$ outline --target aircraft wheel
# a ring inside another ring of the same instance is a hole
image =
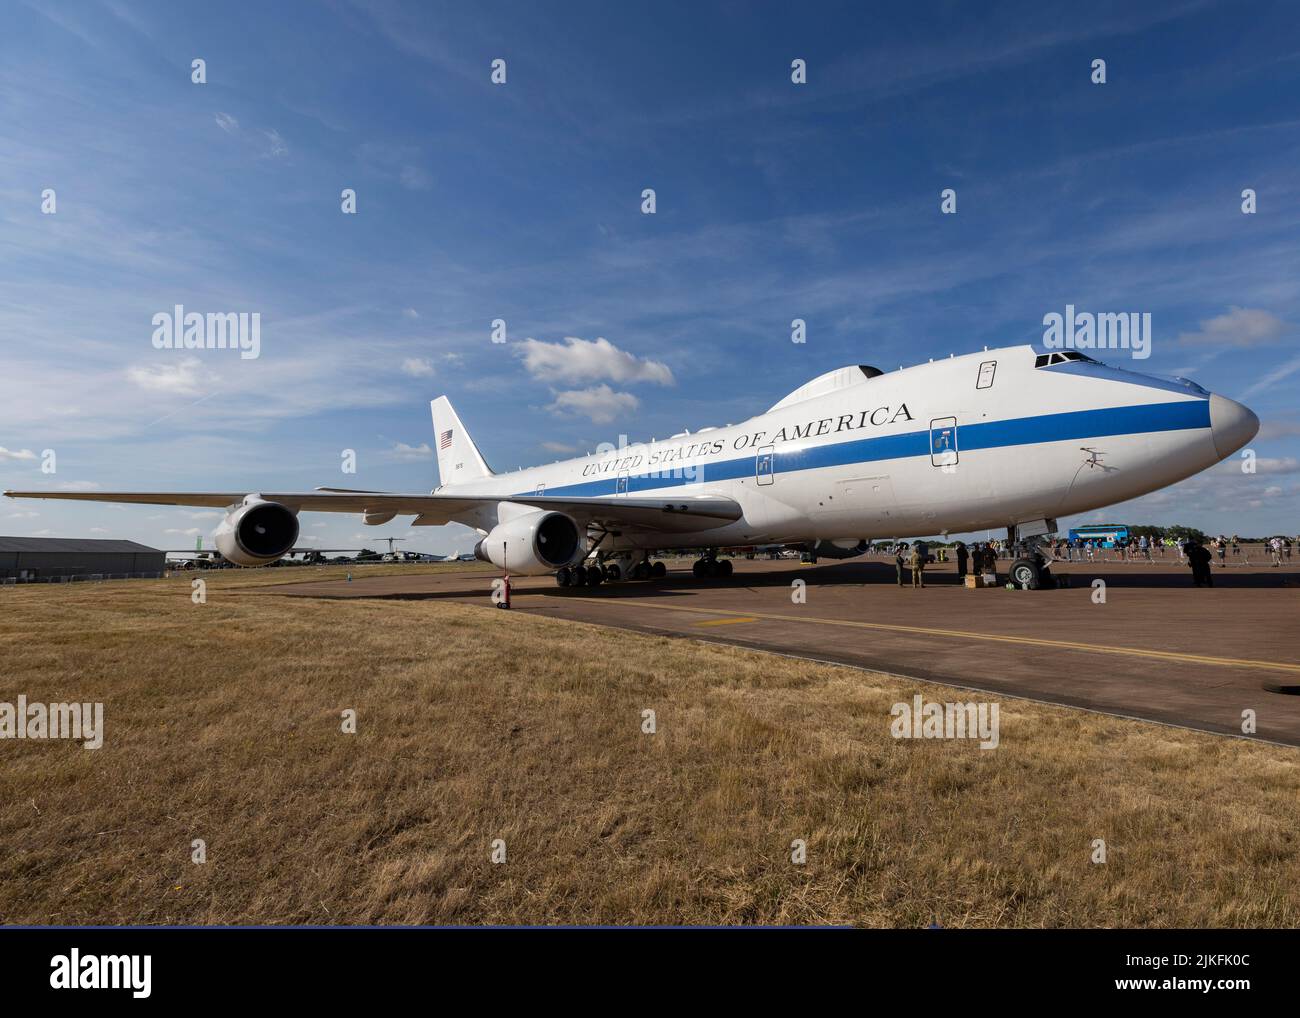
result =
[[[573,586],[585,586],[587,583],[587,569],[580,565],[572,568]]]
[[[556,580],[559,587],[568,587],[573,583],[572,571],[567,567],[563,567],[556,572]]]
[[[612,564],[604,566],[604,578],[606,582],[617,582],[621,577],[621,572],[620,567],[616,564]]]
[[[661,579],[666,577],[666,566],[664,562],[660,561],[656,561],[652,564],[651,569],[652,577],[656,579]]]
[[[730,559],[721,559],[716,562],[716,575],[722,578],[731,577],[733,570],[733,565]]]
[[[604,578],[603,569],[598,565],[594,565],[587,569],[587,585],[590,587],[595,587],[600,585]]]
[[[1039,566],[1031,559],[1018,559],[1012,565],[1008,574],[1011,581],[1018,587],[1034,590],[1039,589],[1041,580]]]
[[[692,568],[692,571],[695,578],[700,579],[705,578],[708,574],[708,563],[702,558],[695,561]]]
[[[649,565],[646,561],[642,560],[633,567],[632,577],[636,580],[645,580],[649,578],[650,573],[650,569]]]

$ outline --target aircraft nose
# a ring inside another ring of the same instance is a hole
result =
[[[1259,429],[1259,419],[1249,408],[1235,401],[1213,393],[1210,398],[1210,413],[1212,440],[1221,459],[1225,458],[1241,448],[1255,436]]]

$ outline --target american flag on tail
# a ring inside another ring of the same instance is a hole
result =
[[[448,430],[441,432],[439,436],[439,448],[440,450],[449,448],[452,443],[453,429],[448,429]]]

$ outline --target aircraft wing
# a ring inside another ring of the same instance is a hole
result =
[[[297,510],[352,513],[373,512],[416,516],[415,525],[438,525],[454,521],[456,517],[482,507],[504,502],[565,512],[584,525],[593,523],[610,529],[631,529],[683,533],[712,529],[742,517],[742,508],[733,498],[705,495],[654,498],[614,496],[574,498],[540,495],[465,495],[411,494],[322,488],[309,492],[256,492],[257,497]],[[242,503],[249,492],[111,492],[5,491],[7,497],[216,508],[226,508]]]

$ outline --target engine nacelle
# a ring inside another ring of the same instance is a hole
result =
[[[553,572],[582,558],[586,551],[578,525],[567,514],[551,511],[537,511],[516,517],[495,527],[475,547],[475,558],[490,562],[513,573],[536,575]]]
[[[256,500],[247,502],[226,515],[215,533],[215,542],[218,550],[225,559],[241,566],[261,566],[277,561],[293,548],[299,534],[299,525],[296,513],[280,503]]]
[[[808,550],[817,557],[833,559],[845,559],[855,557],[862,554],[867,550],[868,544],[864,539],[837,539],[835,540],[820,540],[813,543]]]

